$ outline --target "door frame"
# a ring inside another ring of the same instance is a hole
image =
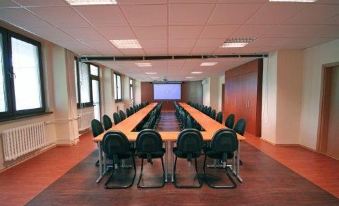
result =
[[[331,83],[330,79],[331,75],[331,70],[335,67],[339,66],[339,62],[334,62],[336,63],[326,64],[322,66],[321,83],[320,107],[319,117],[318,130],[317,138],[316,151],[323,154],[327,155],[328,132],[329,110],[328,104],[329,105],[331,90],[330,92]]]

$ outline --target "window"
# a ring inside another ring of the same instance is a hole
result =
[[[2,35],[0,32],[0,114],[1,112],[5,112],[7,111],[7,107],[5,99],[6,99],[5,81],[4,76],[4,68],[3,51],[3,46]]]
[[[79,73],[80,79],[80,103],[83,104],[87,104],[91,103],[91,99],[90,84],[89,66],[87,63],[80,63],[80,75]]]
[[[130,99],[134,100],[132,99],[134,99],[133,86],[133,81],[131,78],[129,81],[130,95]]]
[[[4,29],[0,28],[0,109],[1,119],[10,119],[24,115],[45,112],[45,106],[43,88],[41,52],[41,44],[38,42]]]
[[[76,101],[77,105],[79,102],[79,93],[78,78],[79,78],[78,73],[78,66],[79,68],[78,64],[79,66],[78,59],[76,58],[74,58],[74,69],[75,85]]]
[[[40,85],[40,73],[39,62],[38,47],[24,41],[11,37],[12,53],[12,65],[13,69],[14,89],[16,106],[16,110],[23,110],[41,108],[42,106],[42,99]]]
[[[74,60],[75,84],[77,103],[79,108],[93,106],[93,101],[92,97],[90,71],[90,64],[81,62],[80,63],[76,57]]]
[[[121,75],[114,73],[114,97],[116,101],[121,101],[122,99],[122,88]]]

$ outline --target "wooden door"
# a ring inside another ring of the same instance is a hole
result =
[[[339,126],[338,128],[339,122],[339,66],[335,67],[325,68],[324,79],[323,101],[321,115],[320,127],[319,138],[317,148],[318,151],[339,160]]]

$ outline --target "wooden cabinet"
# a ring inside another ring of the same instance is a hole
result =
[[[263,63],[262,59],[258,59],[240,66],[225,72],[225,97],[224,102],[225,102],[223,110],[225,118],[232,113],[236,115],[236,120],[243,118],[245,119],[247,123],[246,132],[250,133],[257,136],[261,136],[261,109],[262,87],[262,81]]]

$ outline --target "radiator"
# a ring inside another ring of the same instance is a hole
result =
[[[79,112],[79,109],[78,112],[79,116],[78,123],[79,127],[79,131],[82,131],[87,129],[90,128],[91,124],[91,122],[94,118],[94,111],[92,110]]]
[[[6,130],[3,131],[1,136],[3,145],[4,157],[5,161],[11,161],[16,159],[19,157],[41,148],[47,146],[48,142],[46,138],[46,127],[44,122],[35,123],[27,125]]]

